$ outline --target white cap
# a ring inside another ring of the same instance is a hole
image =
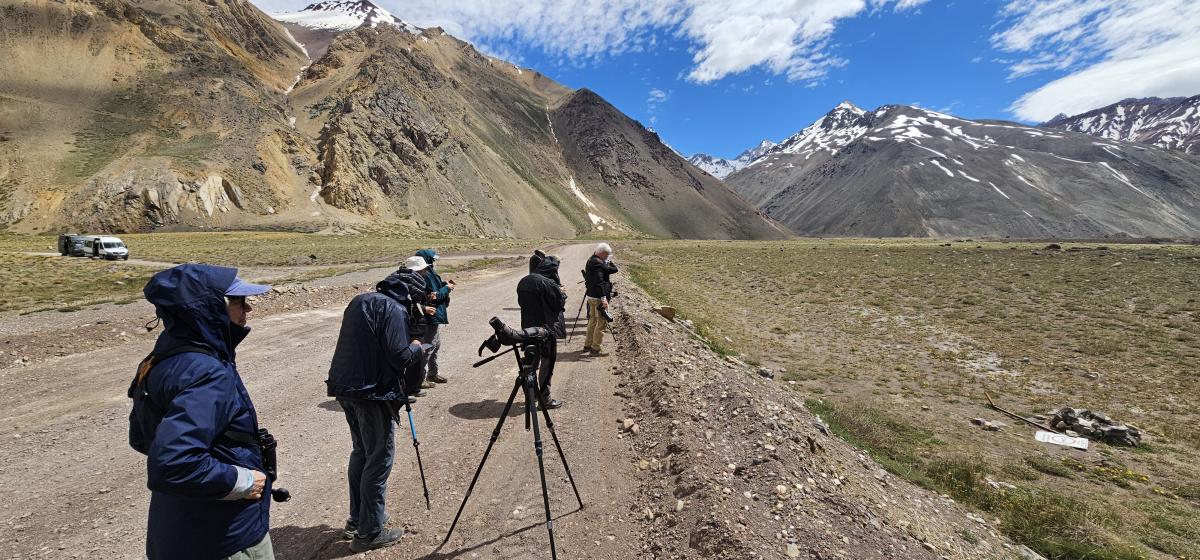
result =
[[[423,270],[429,266],[423,257],[417,256],[412,256],[407,259],[405,263],[405,267],[413,271],[419,271]]]

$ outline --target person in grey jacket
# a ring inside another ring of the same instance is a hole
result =
[[[351,551],[358,552],[395,545],[405,533],[402,528],[386,528],[385,500],[387,484],[394,458],[394,419],[405,399],[420,389],[422,357],[421,341],[410,336],[409,291],[396,272],[377,284],[376,292],[357,295],[346,308],[327,380],[327,395],[336,398],[344,411],[351,432],[352,446],[348,471],[350,502],[350,513],[344,531],[347,538],[351,538]]]

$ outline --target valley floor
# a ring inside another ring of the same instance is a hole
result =
[[[677,307],[715,350],[773,369],[834,431],[865,450],[891,473],[964,502],[1010,537],[1052,558],[1194,558],[1200,556],[1200,440],[1196,432],[1200,343],[1200,247],[1179,245],[1116,245],[1065,243],[1061,249],[1042,243],[906,240],[809,240],[786,242],[635,242],[618,249],[636,264],[632,276],[658,300]],[[1062,406],[1093,409],[1140,428],[1147,435],[1139,448],[1123,448],[1094,443],[1087,453],[1033,441],[1034,428],[988,408],[985,391],[1004,407],[1030,418]],[[987,431],[971,423],[975,417],[1001,425],[1000,431]]]

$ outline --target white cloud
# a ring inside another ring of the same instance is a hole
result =
[[[845,61],[830,53],[829,41],[839,21],[891,6],[894,11],[910,11],[928,0],[493,0],[486,2],[431,0],[382,0],[390,11],[420,26],[440,26],[452,34],[473,42],[498,43],[519,41],[571,60],[639,51],[654,47],[663,33],[678,36],[691,43],[694,66],[684,73],[686,79],[698,83],[708,83],[757,67],[796,81],[815,81]]]
[[[997,49],[1020,55],[1009,63],[1010,77],[1016,78],[1050,70],[1066,70],[1070,73],[1022,96],[1008,108],[1020,119],[1043,122],[1059,113],[1076,114],[1131,97],[1195,95],[1200,92],[1200,2],[1193,0],[1011,0],[1003,10],[1003,28],[992,37],[992,43]]]

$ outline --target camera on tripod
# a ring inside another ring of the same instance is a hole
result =
[[[521,330],[517,330],[507,326],[498,317],[494,317],[489,320],[489,324],[495,330],[494,334],[484,341],[478,349],[478,353],[481,357],[485,348],[494,353],[499,351],[502,346],[515,346],[534,347],[539,346],[552,335],[547,329],[540,327],[532,327]],[[479,362],[474,366],[477,367],[501,355],[497,354]]]
[[[539,413],[542,418],[554,444],[580,509],[583,503],[545,403],[537,384],[537,370],[544,344],[554,338],[546,328],[536,327],[517,330],[507,326],[498,317],[493,317],[489,322],[495,332],[480,345],[478,352],[481,357],[485,348],[494,354],[475,363],[473,367],[479,367],[505,354],[513,353],[519,366],[519,371],[513,387],[496,424],[480,462],[442,545],[447,544],[460,519],[488,458],[518,394],[523,392],[525,404],[525,426],[527,431],[532,431],[534,438],[534,450],[538,465],[547,529],[549,536],[552,560],[558,560],[543,455],[543,444],[538,419]],[[511,346],[508,350],[500,351],[502,346]]]

